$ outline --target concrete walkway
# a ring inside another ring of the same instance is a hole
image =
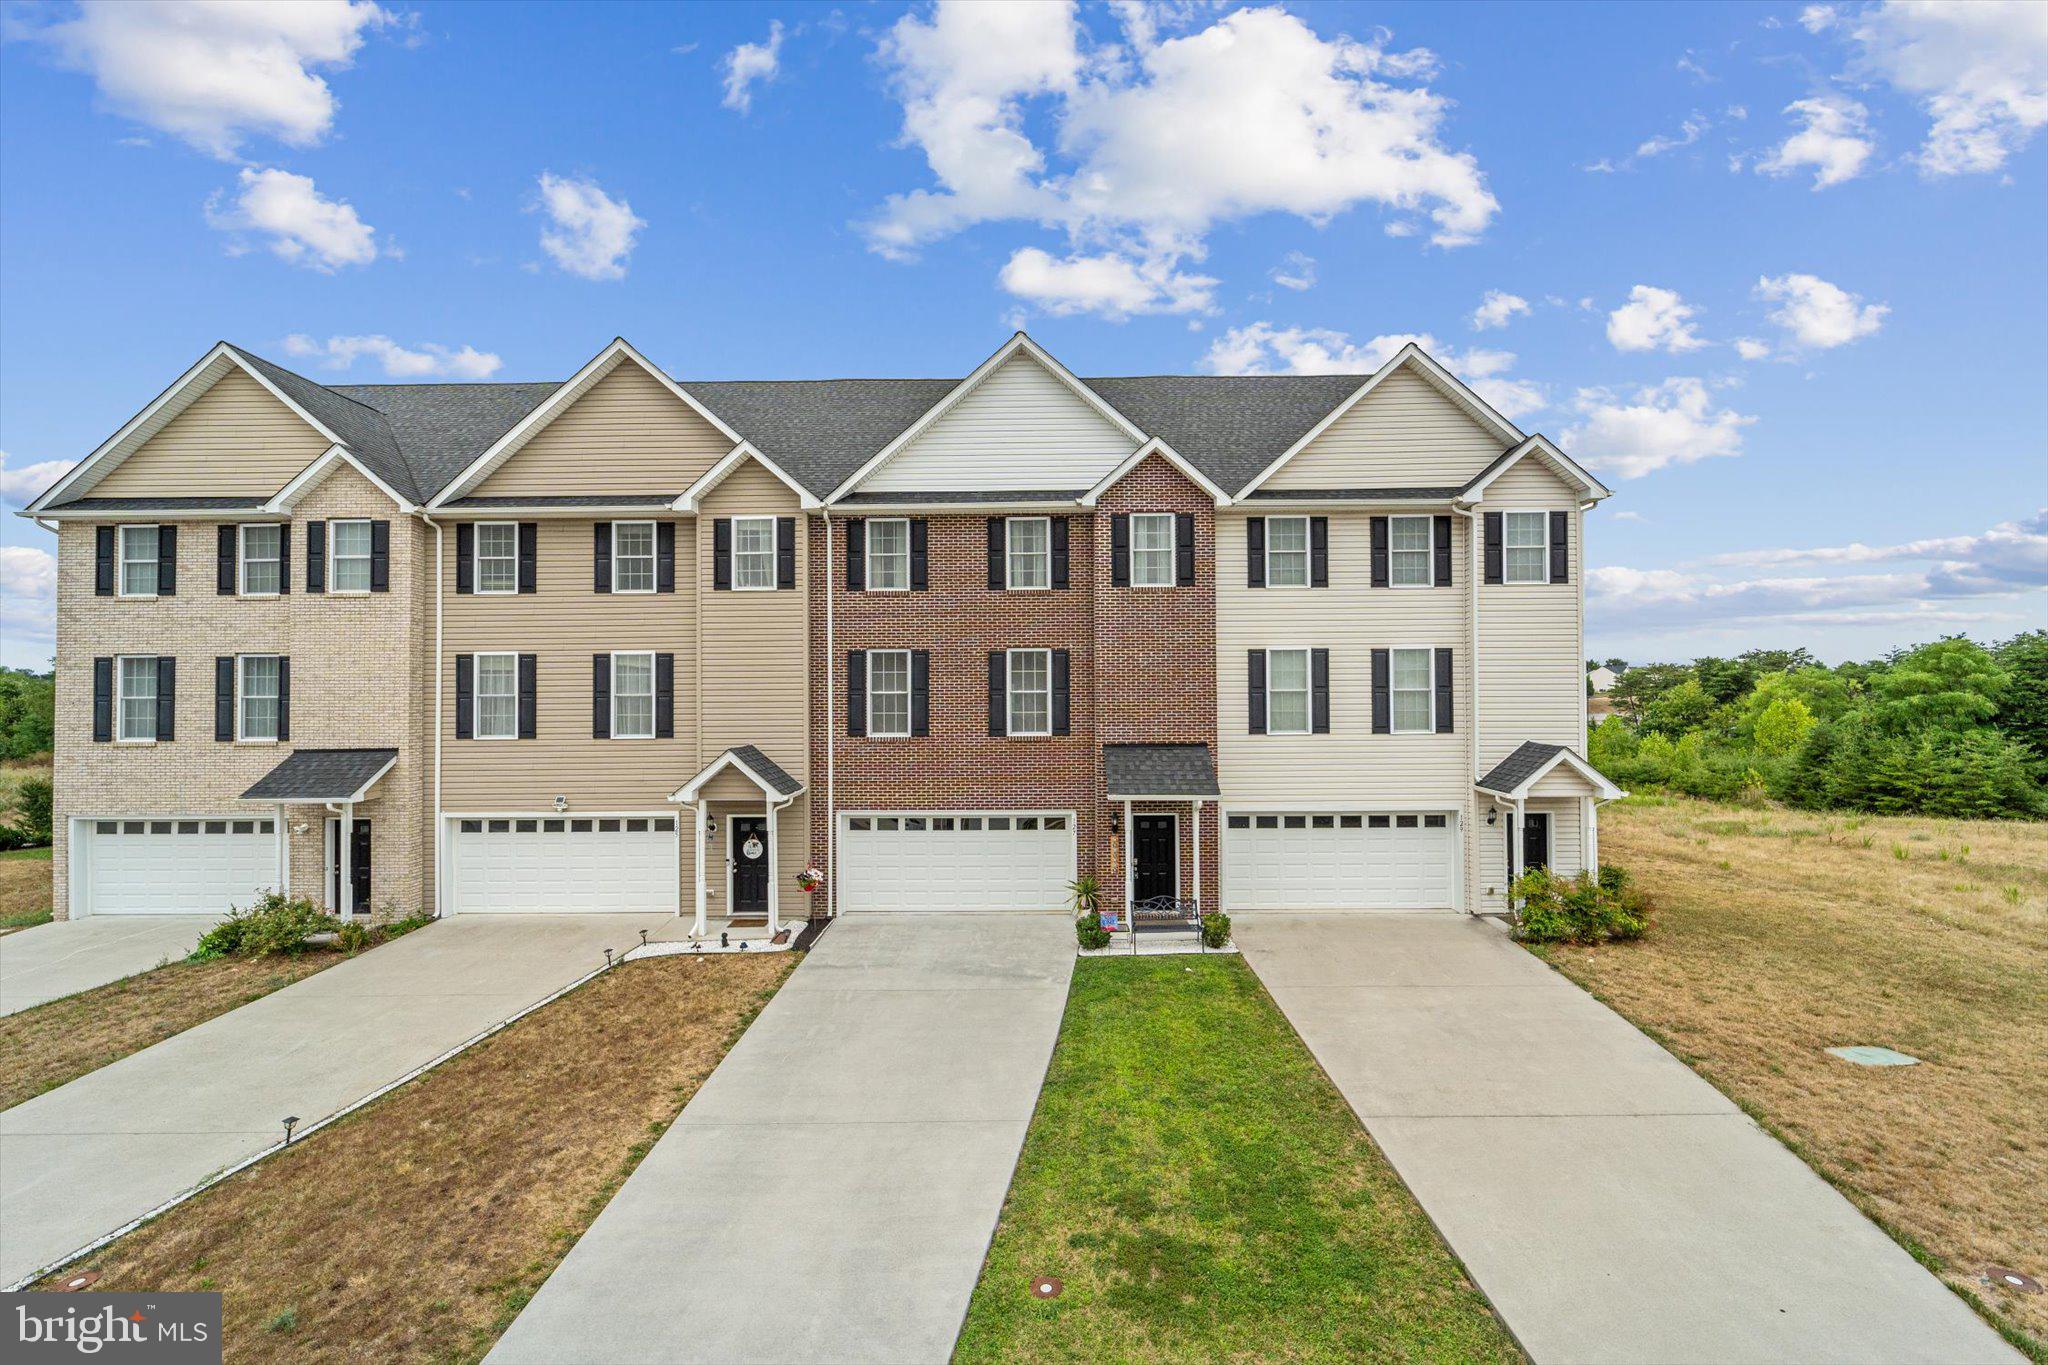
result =
[[[1510,941],[1496,924],[1462,917],[1241,917],[1235,931],[1247,959],[1520,1341],[1538,1362],[1974,1362],[2020,1360],[1966,1305],[1722,1095],[1614,1013]]]
[[[1073,929],[1063,916],[860,916],[833,925],[488,1356],[491,1365],[662,1362],[946,1361],[957,1336],[1024,1139],[1060,1023],[1074,959]]]
[[[437,922],[0,1113],[0,1285],[7,1285],[133,1220],[205,1178],[277,1142],[287,1114],[309,1124],[357,1101],[602,965],[604,947],[622,950],[668,918],[661,915],[465,916]]]
[[[202,934],[221,917],[216,915],[181,916],[96,916],[78,920],[52,922],[0,936],[0,1017],[145,971],[189,954]]]

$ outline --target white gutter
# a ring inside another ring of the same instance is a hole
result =
[[[834,563],[829,506],[819,509],[823,520],[825,556],[822,571],[826,577],[825,594],[826,657],[824,668],[826,710],[823,719],[826,731],[827,767],[827,855],[825,871],[827,891],[826,905],[828,917],[836,914],[836,703],[833,684],[836,655],[834,628]],[[819,566],[813,565],[813,572],[819,571]]]
[[[442,780],[443,635],[444,553],[445,527],[424,512],[419,516],[435,530],[436,541],[434,562],[435,584],[435,645],[433,655],[434,683],[433,801],[432,822],[435,880],[434,915],[441,918],[445,904],[445,869],[443,853]]]

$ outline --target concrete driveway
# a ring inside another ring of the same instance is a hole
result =
[[[602,965],[604,948],[626,949],[668,915],[582,915],[578,916],[464,916],[441,921],[264,997],[0,1114],[0,1285],[8,1284],[151,1211],[208,1176],[275,1143],[289,1114],[308,1124],[365,1097]]]
[[[202,934],[221,918],[216,915],[182,916],[98,916],[50,923],[0,936],[0,1017],[114,981],[188,955]]]
[[[1057,1034],[1074,960],[1073,929],[1063,916],[860,916],[842,918],[829,930],[488,1356],[495,1365],[712,1361],[945,1361],[950,1355],[1008,1188]]]
[[[1960,1300],[1728,1100],[1624,1020],[1517,946],[1493,922],[1445,916],[1241,917],[1234,932],[1247,959],[1510,1327],[1536,1361],[1784,1362],[1971,1362],[2021,1359]]]

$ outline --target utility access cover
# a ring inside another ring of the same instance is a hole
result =
[[[1825,1049],[1828,1053],[1859,1065],[1876,1067],[1917,1065],[1919,1059],[1891,1049],[1879,1046],[1851,1046]]]

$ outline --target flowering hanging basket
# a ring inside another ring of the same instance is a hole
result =
[[[823,872],[814,867],[809,867],[798,873],[795,879],[799,888],[806,893],[814,893],[822,887],[824,882]]]

